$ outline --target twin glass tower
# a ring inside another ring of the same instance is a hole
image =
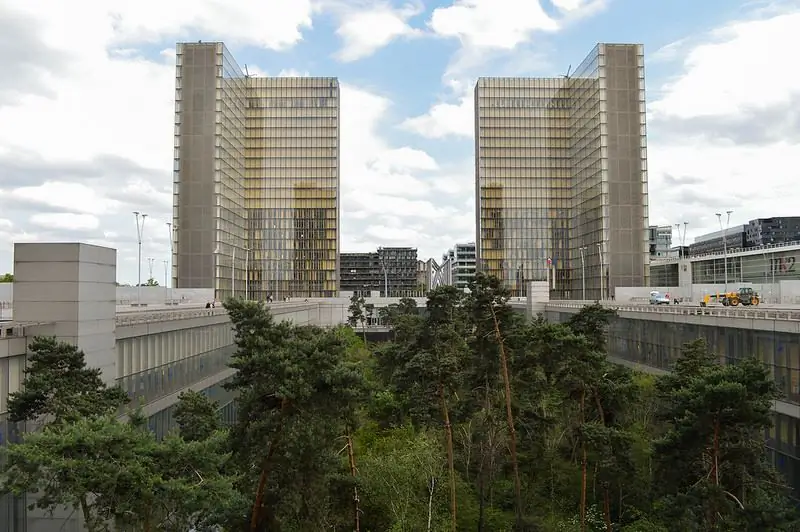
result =
[[[337,78],[303,77],[251,77],[242,71],[223,43],[178,43],[176,61],[175,130],[173,222],[174,226],[173,285],[179,288],[214,288],[218,300],[233,296],[257,299],[292,297],[332,297],[337,295],[339,264],[339,86]]]
[[[502,279],[515,296],[525,296],[528,281],[547,281],[553,299],[610,299],[616,286],[649,286],[649,258],[646,121],[643,47],[636,44],[598,44],[576,70],[560,78],[479,78],[475,88],[475,149],[476,245],[478,269]]]
[[[647,286],[649,282],[648,208],[644,70],[643,46],[636,44],[598,44],[576,70],[558,78],[479,78],[475,88],[476,268],[502,279],[515,296],[524,296],[529,281],[547,281],[553,299],[603,299],[611,297],[616,286]],[[258,299],[293,297],[333,297],[338,295],[340,232],[339,84],[336,78],[251,77],[241,70],[222,42],[178,43],[176,55],[173,286],[180,288],[215,288],[216,297],[243,296]]]

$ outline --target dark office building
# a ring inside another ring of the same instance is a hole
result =
[[[361,294],[368,292],[385,297],[388,284],[388,297],[413,297],[419,290],[417,278],[417,248],[379,248],[377,252],[361,253],[341,253],[340,258],[340,291],[345,292],[353,292]]]
[[[742,249],[746,247],[746,225],[740,225],[731,227],[724,231],[718,231],[704,235],[695,238],[695,242],[689,246],[690,254],[692,256],[702,255],[714,253],[723,253],[726,247],[729,251],[737,249]]]
[[[748,247],[752,247],[775,244],[780,244],[795,241],[800,241],[800,217],[775,217],[771,218],[755,219],[750,221],[746,227],[746,241]]]

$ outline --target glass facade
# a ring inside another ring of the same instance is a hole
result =
[[[479,78],[475,90],[476,122],[476,215],[478,268],[505,281],[515,295],[524,295],[524,281],[547,280],[547,257],[558,257],[557,228],[566,226],[569,210],[570,169],[569,164],[569,100],[563,89],[564,81],[560,79],[508,78]]]
[[[337,294],[339,237],[339,85],[335,78],[282,78],[249,78],[247,113],[246,205],[250,216],[251,277],[250,294],[253,299],[292,297],[333,297]]]
[[[253,299],[292,297],[332,297],[338,293],[339,209],[339,86],[336,78],[260,78],[245,76],[223,43],[181,43],[177,45],[176,66],[174,197],[173,221],[174,229],[173,284],[179,288],[215,288],[217,299],[248,294]]]
[[[173,260],[173,286],[180,288],[215,288],[218,300],[233,295],[233,283],[244,278],[244,263],[247,238],[247,216],[244,199],[246,78],[223,43],[178,43],[176,53],[175,137],[173,200],[174,251]],[[243,294],[244,282],[239,282],[235,288]]]
[[[643,51],[641,45],[599,44],[571,76],[560,78],[480,78],[475,87],[476,145],[476,219],[478,268],[504,280],[514,295],[525,295],[524,281],[551,279],[551,297],[561,299],[579,297],[585,280],[588,298],[597,299],[613,293],[613,286],[647,286],[649,277],[646,146]]]

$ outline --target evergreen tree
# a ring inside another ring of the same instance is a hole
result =
[[[115,412],[129,401],[127,395],[120,387],[109,387],[102,382],[100,369],[87,367],[84,353],[75,346],[51,337],[35,337],[29,348],[28,360],[22,390],[10,394],[8,401],[9,420],[13,422],[34,421],[45,418],[50,423],[70,423],[82,418],[102,416]]]

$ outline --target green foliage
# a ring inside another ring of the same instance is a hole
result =
[[[49,510],[61,505],[79,509],[90,531],[107,530],[108,523],[114,522],[123,529],[132,528],[139,530],[147,524],[151,530],[175,530],[211,524],[213,513],[204,510],[225,504],[236,496],[231,479],[220,475],[219,468],[225,456],[214,441],[188,443],[178,438],[170,438],[164,443],[157,442],[152,434],[129,423],[122,423],[111,417],[81,418],[70,424],[52,425],[38,432],[27,434],[23,443],[10,446],[7,455],[8,462],[2,480],[3,491],[19,495],[29,492],[39,492],[36,506]]]
[[[336,451],[339,438],[355,421],[356,411],[365,389],[362,375],[348,356],[348,343],[339,330],[314,327],[295,327],[285,323],[275,324],[266,308],[258,302],[231,300],[225,303],[233,322],[238,350],[230,366],[238,370],[229,387],[239,392],[239,419],[231,430],[229,445],[238,468],[250,474],[241,482],[240,489],[250,499],[252,508],[246,521],[256,526],[255,530],[270,529],[302,530],[319,529],[330,516],[331,486],[335,484],[342,465]],[[230,524],[235,528],[243,528],[244,522]]]
[[[9,448],[0,481],[1,492],[41,492],[36,504],[45,509],[67,504],[87,516],[88,531],[141,531],[208,530],[302,532],[309,530],[353,530],[368,531],[569,531],[668,532],[764,530],[791,531],[800,527],[783,480],[767,463],[764,440],[777,390],[768,372],[756,359],[723,366],[702,340],[687,344],[672,373],[657,377],[636,373],[607,361],[607,331],[616,314],[598,304],[587,306],[565,324],[526,320],[511,309],[508,292],[499,280],[478,273],[468,295],[450,286],[432,290],[423,313],[410,298],[376,312],[394,331],[393,341],[370,346],[354,329],[375,314],[360,297],[352,297],[348,325],[324,329],[276,322],[262,303],[239,300],[225,302],[234,328],[237,351],[230,365],[237,371],[228,387],[237,391],[238,421],[228,430],[221,427],[216,404],[194,390],[182,393],[174,415],[180,430],[159,442],[146,429],[147,421],[140,411],[130,412],[126,424],[113,418],[125,401],[119,390],[107,388],[75,347],[40,338],[32,345],[24,392],[12,395],[9,411],[14,420],[51,421]]]
[[[10,273],[6,273],[2,275],[0,275],[0,283],[13,283],[14,281],[14,275]]]
[[[189,390],[180,394],[174,415],[182,438],[187,441],[203,441],[207,439],[220,429],[220,422],[218,414],[218,403],[209,399],[205,394]]]
[[[122,389],[117,387],[108,387],[102,382],[100,369],[87,367],[83,352],[74,345],[59,341],[51,337],[36,337],[29,346],[28,365],[25,371],[24,387],[21,391],[10,394],[8,401],[9,420],[13,422],[34,421],[47,416],[52,423],[66,423],[73,422],[82,418],[103,416],[114,412],[128,402],[128,397]]]

